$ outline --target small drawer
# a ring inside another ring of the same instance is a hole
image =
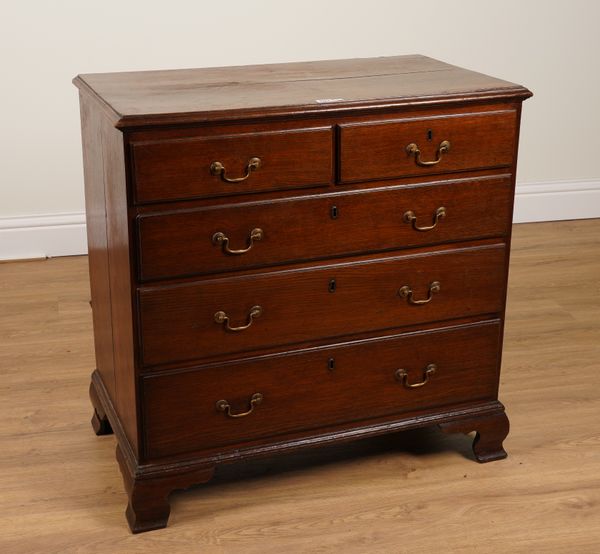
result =
[[[299,269],[237,276],[164,286],[139,288],[139,303],[143,364],[153,365],[214,357],[327,338],[475,315],[497,313],[502,310],[504,297],[505,247],[503,243],[451,249],[369,260],[353,261]]]
[[[347,183],[479,169],[511,166],[514,158],[517,124],[517,113],[515,109],[495,111],[453,114],[438,116],[389,120],[365,123],[340,124],[340,183]]]
[[[226,446],[238,448],[245,443],[288,433],[297,433],[356,421],[437,409],[470,401],[494,399],[497,391],[498,349],[501,328],[496,320],[481,324],[453,327],[440,330],[407,334],[289,353],[184,372],[147,376],[143,380],[143,408],[146,425],[145,444],[146,456],[153,458]]]
[[[144,214],[137,218],[137,231],[139,239],[139,271],[141,280],[204,274],[265,266],[337,256],[397,249],[413,246],[506,235],[509,227],[512,198],[511,177],[504,176],[413,186],[402,186],[340,194],[327,194],[310,197],[241,204],[225,207],[213,207],[159,214]]]
[[[135,141],[130,142],[136,203],[142,203],[243,194],[326,185],[332,182],[332,164],[333,136],[331,127],[310,128],[213,136],[192,136],[184,138]]]

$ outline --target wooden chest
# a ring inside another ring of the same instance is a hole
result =
[[[506,457],[502,445],[509,423],[498,397],[499,376],[521,102],[532,94],[522,87],[421,56],[398,57],[208,69],[84,75],[74,80],[80,91],[90,272],[97,369],[92,374],[93,425],[97,434],[116,432],[118,458],[129,497],[126,515],[134,533],[166,526],[170,491],[210,480],[216,464],[426,425],[437,425],[449,432],[478,431],[473,445],[476,459],[483,462]]]

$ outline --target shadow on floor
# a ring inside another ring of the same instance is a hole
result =
[[[357,440],[351,442],[301,450],[295,452],[225,464],[217,467],[214,478],[207,484],[195,486],[188,490],[203,490],[228,483],[244,480],[251,480],[282,475],[292,472],[339,463],[346,463],[396,453],[420,457],[448,451],[455,452],[470,460],[474,460],[471,447],[474,435],[454,434],[448,435],[443,433],[436,427],[426,427]],[[179,496],[183,491],[174,491],[173,497]]]

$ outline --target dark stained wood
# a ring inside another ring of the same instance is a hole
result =
[[[133,533],[137,533],[166,527],[170,513],[170,505],[167,498],[171,492],[178,489],[186,489],[193,485],[207,482],[213,477],[214,467],[203,467],[164,476],[155,476],[150,478],[146,476],[133,473],[119,445],[117,445],[116,455],[129,499],[125,514],[130,527]]]
[[[476,435],[473,441],[473,450],[476,460],[482,463],[503,459],[507,457],[507,454],[503,447],[503,442],[509,431],[509,421],[503,409],[483,417],[467,417],[439,424],[439,426],[445,433],[468,433],[476,430]]]
[[[250,202],[261,200],[282,200],[294,197],[323,194],[360,189],[377,188],[399,184],[412,185],[440,180],[470,178],[510,173],[510,168],[471,169],[433,176],[425,172],[419,175],[405,176],[384,180],[373,180],[356,183],[339,183],[339,126],[349,124],[382,122],[381,113],[374,112],[360,115],[333,116],[326,113],[316,119],[297,118],[286,120],[274,120],[270,118],[263,121],[243,122],[234,122],[210,125],[200,125],[177,127],[158,127],[128,130],[123,134],[127,150],[131,184],[134,178],[132,167],[132,145],[138,143],[146,143],[179,141],[183,142],[230,136],[292,132],[304,129],[318,127],[334,129],[333,142],[335,174],[328,185],[324,184],[290,189],[273,189],[255,193],[247,193],[245,188],[239,188],[240,192],[232,195],[195,197],[138,203],[131,210],[138,214],[145,214],[168,210],[184,210],[199,207],[230,205],[231,203]],[[423,119],[440,117],[448,114],[449,107],[430,106],[425,108],[414,108],[386,113],[386,119]],[[452,107],[451,114],[458,116],[476,113],[482,115],[493,112],[513,110],[515,105],[499,102],[488,104],[478,104],[475,111],[474,105],[458,105]],[[135,197],[135,190],[130,193]],[[252,176],[257,177],[255,171]]]
[[[115,391],[112,321],[110,294],[109,255],[106,216],[104,170],[102,159],[102,130],[101,115],[87,97],[80,93],[80,108],[82,135],[83,167],[84,171],[86,214],[86,223],[90,280],[90,288],[94,334],[95,354],[97,369],[102,375],[106,387],[114,397]]]
[[[438,117],[398,119],[369,123],[341,124],[340,129],[340,181],[344,183],[427,174],[435,174],[490,167],[509,167],[513,159],[517,114],[515,109],[502,111],[467,114],[454,114],[450,112]],[[405,148],[414,142],[419,148],[423,162],[438,160],[437,152],[441,141],[450,141],[450,151],[441,154],[439,163],[424,167],[416,163],[415,156],[408,153]]]
[[[403,56],[217,68],[95,74],[80,75],[73,81],[80,89],[93,96],[117,127],[198,122],[271,116],[296,116],[300,114],[332,112],[345,113],[358,109],[373,109],[412,105],[427,105],[470,100],[507,98],[513,100],[521,100],[532,95],[524,87],[418,55]]]
[[[191,371],[145,377],[143,387],[147,456],[158,457],[218,447],[237,447],[255,438],[274,437],[294,431],[315,429],[324,426],[368,419],[477,400],[492,400],[495,394],[499,324],[495,322],[461,328],[404,335],[306,351]],[[217,400],[226,399],[234,413],[246,412],[254,393],[262,393],[263,399],[247,417],[232,418],[215,408]],[[408,389],[394,376],[398,369],[406,369],[410,384],[421,382],[426,367],[433,362],[437,368],[427,384],[419,388]]]
[[[467,179],[424,184],[420,186],[400,185],[378,190],[358,190],[351,192],[233,204],[223,207],[201,208],[144,214],[137,218],[137,232],[139,239],[139,277],[144,280],[212,273],[338,256],[397,249],[446,242],[504,236],[508,233],[509,214],[512,206],[512,186],[510,175],[471,180]],[[252,246],[251,250],[242,255],[227,254],[221,246],[211,240],[216,232],[223,232],[230,240],[230,249],[248,248],[250,234],[255,227],[263,230],[263,238]],[[415,230],[411,224],[403,220],[403,215],[410,210],[416,215],[418,226],[431,226],[436,209],[446,207],[446,215],[433,230],[426,232]]]
[[[481,314],[495,313],[501,311],[505,285],[502,279],[505,253],[503,243],[493,245],[386,258],[378,260],[321,266],[310,270],[285,271],[217,279],[167,287],[144,288],[139,291],[143,363],[148,365],[198,359],[207,354],[228,354],[254,350],[270,346],[299,343],[323,337],[336,337],[361,332]],[[231,327],[246,325],[252,306],[262,306],[263,313],[245,331],[231,332],[213,318],[216,312],[223,311],[231,318]],[[407,284],[411,287],[417,300],[427,298],[430,284],[436,281],[441,284],[441,291],[426,305],[413,305],[399,295],[399,289]],[[330,290],[331,280],[335,280],[335,293]]]
[[[509,423],[497,398],[521,101],[532,94],[525,88],[419,56],[248,67],[77,76],[74,83],[80,88],[97,370],[92,375],[93,428],[99,435],[113,430],[118,443],[117,455],[130,501],[125,515],[134,533],[166,526],[170,510],[168,496],[172,490],[208,481],[219,464],[438,423],[448,432],[477,430],[474,452],[480,462],[501,458]],[[221,161],[230,177],[241,177],[250,157],[261,157],[262,166],[241,183],[227,183],[209,171],[212,161]],[[405,149],[409,141],[418,143],[424,160],[432,159],[441,140],[450,140],[451,148],[434,167],[420,167]],[[212,238],[217,231],[226,234],[233,249],[246,248],[253,228],[261,228],[264,236],[242,255],[227,254]],[[235,333],[214,320],[216,311],[225,311],[232,326],[245,325],[253,305],[263,309],[247,329]],[[402,218],[408,209],[416,214],[418,226],[428,226],[441,206],[447,211],[433,230],[418,231]],[[409,389],[394,372],[403,367],[409,383],[418,383],[430,363],[438,365],[425,386]],[[417,300],[426,299],[433,280],[441,284],[428,304],[414,305],[398,292],[406,284]],[[215,403],[225,399],[233,415],[250,408],[254,393],[262,393],[262,400],[247,417],[232,418]]]
[[[104,118],[102,122],[103,136],[103,157],[107,214],[106,212],[110,274],[111,308],[113,336],[113,354],[115,373],[115,399],[117,411],[128,439],[136,452],[140,446],[136,404],[136,385],[134,359],[133,296],[131,284],[132,274],[130,260],[130,226],[127,203],[126,175],[124,146],[122,133],[112,127]]]
[[[331,127],[313,127],[302,129],[201,137],[197,136],[187,138],[146,141],[129,143],[132,153],[136,200],[141,203],[154,201],[254,193],[272,190],[300,188],[329,184],[332,180],[333,135]],[[248,163],[254,157],[261,159],[261,167],[251,172],[249,178],[239,183],[225,182],[221,176],[212,174],[210,170],[212,162],[220,162],[225,166],[227,178],[239,178],[245,176]]]
[[[96,435],[100,436],[103,435],[112,434],[112,428],[104,407],[98,395],[94,385],[91,381],[89,391],[90,400],[93,407],[93,413],[91,421],[92,427]]]
[[[89,98],[81,96],[81,111],[89,259],[90,267],[90,285],[93,311],[96,358],[97,368],[122,422],[127,439],[136,452],[139,446],[138,437],[134,365],[131,276],[129,252],[129,220],[128,216],[123,137],[94,106]]]
[[[511,229],[506,238],[505,262],[504,267],[504,282],[508,284],[512,234],[512,225],[515,195],[517,163],[520,132],[520,125],[522,109],[522,103],[515,104],[517,111],[517,122],[513,144],[514,149],[513,152],[512,173],[513,177],[513,203],[510,216]],[[503,346],[504,334],[505,316],[507,301],[508,286],[504,288],[504,293],[501,324],[502,328],[499,344],[499,368],[502,361]],[[498,391],[500,384],[500,378],[498,380],[496,395],[498,395]]]

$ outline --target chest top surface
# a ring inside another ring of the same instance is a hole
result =
[[[345,113],[367,108],[384,108],[506,98],[524,99],[532,94],[522,86],[419,55],[400,56],[214,68],[87,74],[78,75],[73,81],[80,89],[96,98],[108,113],[114,125],[120,128],[260,117],[265,116],[298,116],[314,112]]]

